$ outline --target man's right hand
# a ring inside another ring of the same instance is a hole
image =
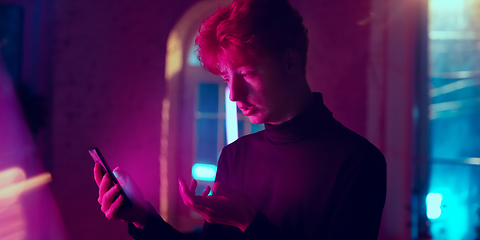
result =
[[[120,194],[119,186],[113,185],[113,182],[108,174],[104,172],[103,168],[100,164],[96,163],[94,167],[94,178],[96,183],[99,188],[99,194],[98,201],[101,206],[101,210],[109,220],[121,220],[127,222],[131,222],[138,228],[143,229],[146,224],[148,216],[148,204],[144,199],[141,191],[130,175],[118,167],[114,169],[113,173],[114,173],[120,184],[123,189],[132,203],[132,208],[125,208],[121,206],[125,200],[125,196],[121,195],[115,199],[115,196]]]

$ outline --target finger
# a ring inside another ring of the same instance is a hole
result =
[[[191,197],[195,196],[195,190],[197,186],[197,182],[194,180],[193,179],[189,187],[187,187],[187,185],[184,179],[180,178],[179,181],[179,185],[181,192],[183,192]]]
[[[195,193],[196,187],[197,189],[197,184],[198,184],[196,180],[194,179],[192,179],[189,189],[191,192]]]
[[[124,171],[124,170],[117,166],[113,171],[113,173],[117,179],[119,181],[120,185],[124,185],[126,183],[126,179],[129,177],[128,173]]]
[[[102,212],[106,213],[110,208],[113,202],[114,202],[114,198],[120,193],[118,185],[116,185],[107,191],[103,197],[102,202],[102,206],[101,208]],[[118,201],[118,198],[117,199]]]
[[[102,199],[103,197],[110,187],[112,183],[112,182],[108,174],[104,174],[99,186],[99,196],[98,201],[101,205]]]
[[[209,195],[207,194],[209,194],[211,189],[210,186],[207,185],[203,192],[202,192],[201,196],[205,197]]]
[[[190,192],[186,186],[184,179],[179,179],[179,191],[181,195],[183,201],[185,205],[189,206],[192,205],[193,200]]]
[[[109,209],[105,213],[106,218],[112,220],[118,219],[118,212],[122,205],[124,201],[124,199],[123,195],[120,195],[111,205]]]
[[[244,198],[243,194],[237,190],[231,188],[220,182],[215,182],[213,185],[213,192],[218,196],[225,196],[226,198],[235,199]]]
[[[99,163],[95,163],[94,170],[94,178],[97,185],[98,186],[100,185],[102,178],[105,173],[103,170],[103,168]]]
[[[212,186],[214,194],[218,196],[225,196],[226,193],[228,196],[229,192],[230,192],[228,187],[224,184],[220,182],[215,182]]]
[[[196,196],[188,189],[184,180],[184,179],[180,178],[179,181],[179,191],[181,195],[183,201],[186,206],[203,216],[204,218],[212,213],[204,206],[197,204],[198,200],[202,201],[203,198],[206,198],[201,196]]]

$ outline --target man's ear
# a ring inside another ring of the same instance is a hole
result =
[[[293,48],[289,48],[285,51],[284,58],[285,68],[287,72],[293,75],[301,73],[301,59],[300,55],[297,50],[296,50]]]

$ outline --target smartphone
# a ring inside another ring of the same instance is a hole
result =
[[[124,197],[124,201],[122,205],[123,208],[131,208],[132,204],[128,197],[125,193],[123,189],[109,166],[101,153],[98,148],[93,148],[89,150],[89,153],[93,159],[95,163],[99,163],[103,168],[103,171],[108,174],[112,180],[115,185],[116,183],[119,187],[120,193],[114,199],[114,201],[118,198],[121,193]]]

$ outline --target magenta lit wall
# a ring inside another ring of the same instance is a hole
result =
[[[323,93],[326,106],[334,113],[334,117],[348,127],[361,135],[365,136],[366,117],[367,71],[369,53],[370,27],[368,23],[370,16],[370,1],[362,0],[322,1],[313,1],[303,0],[301,1],[291,1],[299,10],[304,17],[305,23],[309,31],[310,43],[308,55],[307,78],[312,89]]]
[[[52,188],[70,239],[130,239],[126,230],[126,224],[105,219],[97,202],[97,188],[93,180],[92,169],[93,163],[87,151],[91,146],[99,147],[112,166],[119,165],[132,174],[144,192],[145,197],[156,206],[159,200],[159,157],[161,114],[161,102],[165,92],[164,74],[166,43],[169,31],[179,16],[192,1],[107,1],[57,0],[53,6],[54,17],[53,36],[53,77],[52,81],[53,95],[52,119],[53,155]]]

